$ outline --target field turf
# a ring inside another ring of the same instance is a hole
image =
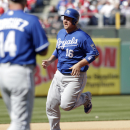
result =
[[[68,111],[63,111],[61,108],[61,122],[69,122],[94,121],[99,121],[118,120],[130,120],[130,95],[117,95],[115,96],[93,96],[92,98],[93,108],[91,112],[92,113],[86,114],[84,113],[83,106],[79,106],[81,107],[74,109],[76,110]],[[37,122],[41,123],[48,122],[48,120],[46,114],[46,107],[45,109],[46,103],[46,97],[36,97],[35,99],[33,113],[31,122],[33,123],[37,123]],[[7,112],[6,108],[2,99],[1,97],[0,100],[0,124],[6,124],[10,123],[10,119]]]

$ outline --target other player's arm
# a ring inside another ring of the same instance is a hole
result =
[[[46,34],[39,21],[37,17],[33,17],[33,23],[32,21],[30,28],[31,26],[30,32],[31,30],[30,34],[31,33],[33,40],[33,44],[35,48],[35,52],[40,55],[45,56],[47,54],[49,45],[49,42]]]
[[[48,48],[46,48],[46,49],[40,52],[39,55],[44,56],[47,54],[48,50]]]

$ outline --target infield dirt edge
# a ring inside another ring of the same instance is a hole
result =
[[[124,120],[122,121],[96,121],[80,122],[62,122],[60,123],[61,127],[61,130],[130,130],[130,120]],[[49,123],[31,123],[31,130],[50,130]],[[0,124],[0,130],[7,130],[7,129],[9,125],[10,124]]]

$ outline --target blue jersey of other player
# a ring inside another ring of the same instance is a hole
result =
[[[39,53],[48,47],[49,43],[44,31],[42,28],[40,23],[37,17],[32,15],[26,14],[22,11],[24,10],[9,10],[9,11],[0,17],[0,63],[5,63],[9,62],[13,64],[27,65],[30,64],[36,64],[36,54]]]
[[[62,73],[71,73],[72,71],[72,70],[68,68],[70,68],[75,64],[85,58],[86,60],[89,59],[88,63],[89,61],[90,63],[92,56],[96,57],[95,56],[99,55],[98,51],[95,46],[95,45],[89,35],[80,29],[76,30],[76,31],[69,33],[67,33],[65,29],[61,29],[63,30],[60,30],[57,36],[57,42],[56,49],[53,54],[54,55],[58,58],[58,62],[57,66],[58,70]],[[87,65],[81,68],[81,72],[85,72],[87,71],[89,66]]]

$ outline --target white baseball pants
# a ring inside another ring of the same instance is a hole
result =
[[[34,66],[32,65],[28,66],[12,65],[9,63],[5,63],[7,64],[0,64],[0,87],[2,96],[8,110],[10,117],[11,121],[10,128],[9,126],[8,130],[30,130],[30,122],[32,113],[34,97]]]
[[[75,77],[70,75],[64,75],[57,70],[55,74],[49,89],[47,98],[46,107],[46,111],[49,121],[50,126],[50,130],[61,130],[60,127],[60,112],[59,105],[63,110],[68,111],[72,110],[84,104],[86,100],[85,98],[85,94],[82,93],[83,90],[86,84],[87,79],[86,72],[81,72],[80,76],[79,77]]]

